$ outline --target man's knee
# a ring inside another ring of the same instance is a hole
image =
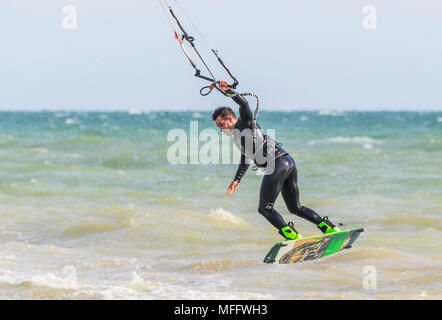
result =
[[[268,216],[269,214],[273,212],[273,203],[266,203],[268,204],[260,205],[259,204],[258,211],[259,213],[264,216]]]
[[[304,215],[303,214],[303,209],[304,207],[299,204],[291,206],[288,208],[290,213],[300,216]]]

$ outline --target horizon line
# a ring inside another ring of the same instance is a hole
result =
[[[132,114],[152,112],[210,112],[214,110],[213,107],[178,108],[174,107],[126,107],[104,108],[65,108],[61,107],[37,108],[30,107],[2,108],[0,106],[0,112],[109,112],[128,112]],[[267,109],[261,107],[260,112],[384,112],[436,112],[442,112],[442,107],[426,107],[382,107],[354,108],[346,108],[330,107],[326,108],[322,107],[304,107],[300,108],[292,107],[279,107]],[[252,104],[251,109],[255,109]]]

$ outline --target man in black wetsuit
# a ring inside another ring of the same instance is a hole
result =
[[[323,218],[314,211],[301,205],[299,201],[299,191],[297,183],[297,171],[295,162],[288,152],[281,147],[281,145],[268,136],[264,134],[259,126],[253,124],[253,116],[247,101],[241,96],[232,96],[233,100],[239,105],[239,119],[230,107],[219,107],[213,112],[212,119],[220,130],[227,135],[232,135],[235,143],[242,153],[240,163],[234,179],[227,191],[229,195],[235,192],[251,161],[258,167],[263,168],[264,174],[260,190],[258,212],[264,216],[279,232],[287,240],[295,240],[303,238],[295,229],[292,222],[286,223],[282,217],[274,208],[275,201],[280,192],[289,211],[294,214],[316,224],[323,233],[329,233],[341,231],[325,217]],[[227,82],[220,81],[219,87],[228,93],[235,94],[229,87]]]

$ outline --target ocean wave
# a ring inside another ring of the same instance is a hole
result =
[[[62,274],[58,276],[52,273],[36,274],[35,275],[14,271],[6,271],[0,272],[0,283],[3,283],[15,286],[19,286],[25,288],[41,287],[45,287],[55,289],[78,289],[78,282],[76,278],[75,269],[73,266],[65,266],[61,272]]]
[[[75,118],[68,118],[65,120],[65,124],[69,125],[73,125],[80,124],[79,120]]]
[[[208,216],[209,219],[213,222],[217,224],[221,224],[227,226],[244,226],[248,224],[241,218],[236,216],[232,213],[222,208],[218,208],[214,210],[211,210],[211,212]]]
[[[431,255],[422,254],[419,250],[410,251],[406,249],[397,249],[393,247],[377,246],[378,247],[364,248],[359,248],[356,250],[350,249],[351,255],[342,256],[344,260],[340,262],[345,262],[347,258],[347,262],[356,261],[362,261],[363,263],[377,266],[385,271],[394,272],[404,270],[414,271],[431,272],[440,268],[442,264],[442,256],[438,253]],[[379,265],[380,261],[382,261],[382,265]]]
[[[116,169],[139,169],[148,168],[152,166],[152,161],[148,159],[139,158],[134,156],[124,155],[120,155],[120,156],[109,159],[102,160],[101,164],[105,167]]]
[[[391,214],[387,216],[381,216],[379,221],[387,225],[406,225],[422,227],[432,227],[437,228],[441,230],[442,228],[440,223],[440,219],[435,217],[427,217],[421,214],[405,213],[399,213],[395,214]]]
[[[133,108],[131,109],[127,112],[131,115],[139,115],[143,114],[144,111],[140,109],[137,109]]]
[[[11,241],[13,242],[8,242],[3,244],[3,249],[12,252],[25,252],[37,254],[42,254],[48,257],[51,256],[75,256],[78,252],[74,249],[61,247],[49,244],[35,244],[24,242]]]
[[[101,222],[91,222],[87,223],[83,223],[65,229],[64,233],[69,236],[81,236],[100,233],[110,232],[115,231],[126,228],[130,224],[124,225],[118,225],[109,223]]]
[[[231,280],[221,279],[214,279],[209,276],[210,280],[202,278],[197,280],[183,281],[178,277],[154,273],[145,276],[133,271],[131,279],[108,284],[92,283],[90,279],[85,281],[78,281],[76,276],[69,276],[69,268],[66,273],[60,276],[53,273],[46,273],[34,275],[10,271],[0,272],[0,283],[11,285],[21,288],[21,292],[18,298],[55,299],[102,299],[107,300],[130,299],[143,299],[148,300],[159,299],[211,300],[218,299],[222,300],[241,299],[271,299],[272,295],[243,290],[226,290],[231,284]],[[161,280],[167,278],[169,282]]]
[[[223,279],[213,279],[211,276],[210,281],[207,281],[203,278],[195,281],[191,281],[178,284],[172,284],[155,280],[145,279],[134,271],[131,283],[129,284],[128,288],[135,290],[137,292],[143,292],[148,293],[155,299],[179,299],[202,300],[211,300],[218,299],[222,300],[229,299],[271,299],[273,295],[267,294],[263,294],[246,291],[230,291],[225,288],[230,286],[230,281]],[[114,297],[108,295],[109,299]]]
[[[365,146],[371,146],[374,144],[381,144],[384,142],[368,137],[346,137],[339,136],[335,137],[318,140],[312,140],[308,141],[308,145],[325,144],[335,143],[338,144],[352,144],[350,143],[358,144],[362,144]]]
[[[348,292],[336,292],[330,293],[324,292],[308,292],[304,294],[304,299],[339,300],[368,300],[372,299],[379,300],[434,300],[440,300],[442,297],[442,295],[438,293],[430,293],[428,290],[418,289],[399,292],[385,293],[380,293],[375,290],[360,290],[358,291],[352,290]]]
[[[203,274],[211,274],[214,272],[222,272],[226,271],[233,270],[239,271],[239,269],[244,268],[249,268],[261,263],[257,260],[253,259],[243,259],[239,260],[225,259],[211,259],[203,261],[196,263],[194,263],[188,266],[184,267],[185,270],[189,272]]]
[[[48,154],[49,152],[49,150],[45,148],[32,148],[28,150],[32,152],[34,153],[34,152],[38,154]]]
[[[399,262],[400,260],[405,261],[411,261],[417,258],[411,254],[401,250],[397,249],[390,248],[384,247],[376,247],[374,248],[360,248],[352,252],[353,253],[352,260],[357,259],[379,259],[383,261],[387,264],[387,260]]]
[[[104,137],[100,135],[94,134],[96,135],[83,135],[73,136],[56,142],[55,145],[57,147],[62,147],[69,146],[70,149],[74,147],[81,146],[101,145],[104,145],[107,141],[107,143],[111,142]]]
[[[343,116],[345,114],[344,111],[332,110],[320,110],[319,112],[318,110],[318,115],[325,116],[335,116],[333,117],[339,116]]]

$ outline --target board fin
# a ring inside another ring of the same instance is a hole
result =
[[[273,263],[275,262],[274,258],[278,255],[279,250],[283,247],[287,246],[288,245],[283,242],[275,244],[272,248],[271,248],[269,252],[266,256],[263,261],[265,263]]]

